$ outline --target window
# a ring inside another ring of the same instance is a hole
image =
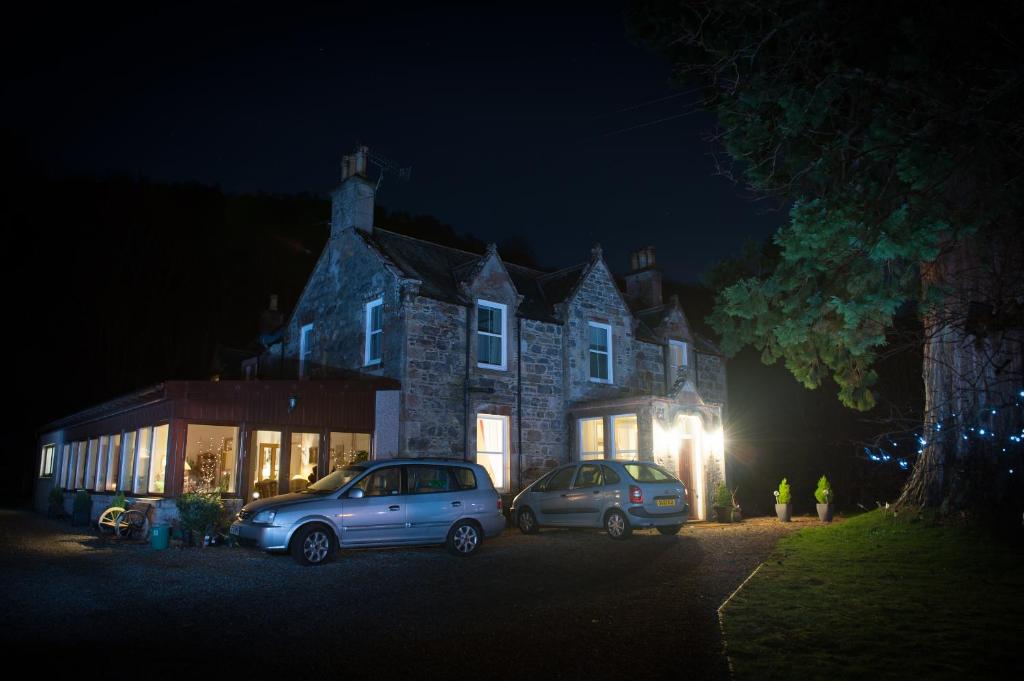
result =
[[[381,363],[382,355],[382,309],[383,301],[381,297],[366,304],[365,311],[365,332],[364,365],[375,365]]]
[[[388,496],[400,494],[400,466],[393,466],[375,470],[353,486],[362,490],[365,497],[378,496]]]
[[[605,484],[610,485],[620,484],[621,479],[617,472],[608,466],[602,465],[603,476]]]
[[[610,325],[593,322],[588,322],[589,334],[589,377],[591,381],[605,383],[613,383],[612,358],[611,329]]]
[[[145,494],[147,491],[147,484],[149,475],[153,429],[150,427],[139,429],[137,437],[136,463],[135,470],[135,478],[132,489],[133,493],[138,494]]]
[[[406,466],[407,486],[409,494],[423,494],[448,492],[460,489],[447,466],[410,465]]]
[[[354,463],[370,460],[370,435],[365,433],[330,432],[329,469],[330,473],[340,468],[344,468]]]
[[[77,448],[73,447],[75,450],[74,478],[73,485],[75,489],[82,489],[84,484],[85,477],[84,476],[86,465],[86,452],[87,445],[86,441],[81,441],[77,443]]]
[[[477,358],[479,367],[492,369],[507,370],[506,350],[507,346],[507,305],[481,300],[477,300]]]
[[[652,464],[627,464],[623,466],[627,473],[637,482],[674,482],[678,480],[662,468]]]
[[[454,469],[454,474],[461,490],[477,489],[477,483],[475,473],[469,468],[458,467]]]
[[[96,471],[96,475],[93,488],[98,491],[105,491],[107,478],[108,466],[109,444],[109,436],[100,436],[99,443]]]
[[[92,485],[94,485],[95,481],[97,457],[99,445],[99,440],[95,438],[88,441],[86,457],[86,465],[84,477],[81,484],[83,489],[93,489]]]
[[[239,428],[231,426],[222,426],[189,424],[187,428],[185,449],[184,476],[185,491],[211,492],[217,490],[229,494],[237,491],[236,473],[237,465],[237,447]]]
[[[565,468],[557,470],[549,479],[545,485],[543,491],[557,491],[569,489],[571,482],[576,471],[576,466],[569,466]]]
[[[598,487],[602,485],[602,481],[601,466],[597,464],[585,464],[580,466],[579,472],[577,476],[574,488],[587,488]]]
[[[635,414],[612,416],[613,448],[613,459],[638,461],[638,433],[637,418]]]
[[[134,471],[135,455],[136,431],[130,431],[123,434],[123,443],[121,459],[121,470],[119,480],[119,489],[129,492],[131,491]]]
[[[169,425],[165,424],[153,428],[153,433],[150,457],[149,478],[149,492],[155,494],[165,494],[165,479],[167,462],[168,446]]]
[[[320,448],[320,433],[291,433],[289,492],[297,492],[303,490],[311,483],[318,479],[318,464]]]
[[[47,444],[42,449],[39,477],[53,477],[54,458],[56,449],[54,444]]]
[[[312,336],[314,325],[311,323],[301,327],[300,334],[299,363],[299,378],[305,378],[308,368],[307,364],[313,353],[312,344]]]
[[[580,460],[586,460],[599,459],[605,457],[604,438],[604,419],[600,417],[596,418],[587,418],[579,420],[580,441]]]
[[[242,374],[243,380],[255,380],[258,376],[258,358],[254,357],[249,359],[244,360],[241,365],[242,369]]]
[[[477,445],[476,462],[488,471],[495,489],[501,492],[508,491],[509,450],[508,427],[508,416],[477,414]]]
[[[249,458],[253,461],[251,477],[253,494],[253,498],[269,498],[278,494],[278,482],[282,436],[280,431],[257,430],[252,433],[251,437]]]
[[[669,386],[673,385],[679,375],[681,369],[688,366],[688,344],[683,341],[669,340]]]
[[[108,441],[108,448],[106,460],[107,464],[105,490],[112,492],[118,490],[118,475],[121,458],[120,443],[121,445],[121,434],[110,435]]]
[[[62,451],[59,482],[59,487],[67,489],[70,466],[71,450],[71,444],[64,444]]]

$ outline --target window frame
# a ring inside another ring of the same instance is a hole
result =
[[[610,324],[592,321],[588,321],[587,348],[587,363],[588,381],[603,384],[614,384],[613,359],[613,339],[612,328]],[[591,374],[591,358],[592,354],[605,355],[607,371],[607,379],[596,377]],[[606,335],[607,349],[606,353],[593,348],[590,341],[590,329],[597,328],[603,330]]]
[[[298,378],[305,378],[306,358],[312,354],[312,350],[308,339],[312,334],[315,327],[315,323],[309,323],[300,327],[299,338],[299,357]]]
[[[483,299],[477,299],[476,304],[477,309],[476,330],[478,354],[477,359],[477,367],[487,369],[503,371],[507,371],[508,361],[507,357],[508,335],[507,305],[500,303]],[[500,338],[500,364],[494,364],[480,361],[479,352],[479,339],[481,335]],[[479,324],[481,307],[500,311],[501,317],[501,333],[485,332],[480,330]]]
[[[679,375],[681,369],[689,367],[688,358],[689,350],[687,341],[671,339],[668,341],[669,351],[669,381],[670,387],[675,382]],[[674,364],[674,348],[679,348],[681,352],[681,362],[678,366]]]
[[[492,478],[491,483],[498,492],[511,492],[511,418],[506,415],[477,412],[475,415],[477,424],[482,418],[502,422],[502,451],[491,451],[485,450],[481,452],[479,438],[475,441],[474,454],[474,460],[478,465],[482,465],[477,457],[482,453],[486,455],[500,454],[502,458],[501,464],[504,479],[499,487]]]
[[[54,461],[56,457],[56,443],[48,443],[43,445],[41,452],[41,456],[39,478],[54,478]]]
[[[609,416],[611,448],[612,459],[618,461],[639,462],[639,419],[637,413],[624,413]],[[621,449],[618,445],[615,429],[615,419],[632,417],[636,423],[637,439],[637,449]],[[620,451],[635,453],[636,458],[630,459],[623,459],[618,456]]]
[[[605,420],[603,416],[595,417],[579,417],[577,420],[577,426],[579,443],[578,458],[580,462],[607,458],[607,439],[604,432],[605,426]],[[602,448],[599,452],[596,450],[584,450],[584,422],[592,422],[594,421],[599,422],[601,431]],[[584,458],[585,455],[591,455],[596,453],[598,456],[591,458]]]
[[[375,366],[382,364],[383,348],[383,297],[379,297],[364,304],[364,366]],[[370,357],[372,335],[379,334],[381,338],[380,350],[380,354],[377,358]],[[376,330],[371,329],[373,309],[381,307],[380,322],[380,328]]]

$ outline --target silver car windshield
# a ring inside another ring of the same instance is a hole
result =
[[[640,482],[669,482],[676,481],[676,478],[666,470],[654,464],[642,463],[624,464],[623,467],[633,480]]]
[[[310,485],[302,491],[306,493],[315,493],[322,494],[336,491],[359,475],[366,471],[366,466],[351,466],[337,469],[318,481]]]

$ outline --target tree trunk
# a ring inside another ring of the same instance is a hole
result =
[[[921,271],[925,298],[941,290],[942,301],[924,309],[924,370],[925,408],[920,455],[897,504],[938,508],[943,514],[1020,519],[1022,503],[1022,411],[1024,376],[1022,369],[1022,309],[1024,302],[1022,250],[1019,238],[1008,235],[959,241]]]

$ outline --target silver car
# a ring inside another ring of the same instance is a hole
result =
[[[525,534],[535,534],[542,526],[604,528],[612,539],[626,539],[634,528],[656,527],[662,534],[677,534],[689,515],[686,490],[682,482],[665,469],[653,463],[611,460],[591,460],[557,468],[537,481],[514,498],[511,511],[518,527]]]
[[[444,544],[456,555],[467,556],[476,553],[484,539],[501,535],[505,525],[501,499],[484,467],[461,461],[430,459],[417,460],[394,459],[360,463],[336,470],[300,492],[258,500],[243,507],[229,530],[244,545],[256,546],[270,552],[287,551],[301,564],[312,565],[329,561],[336,548]]]

